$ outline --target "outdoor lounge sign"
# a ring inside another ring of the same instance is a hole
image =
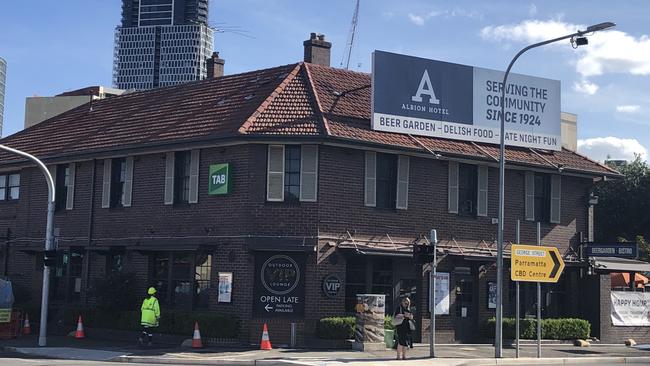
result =
[[[499,144],[500,138],[501,99],[503,72],[390,53],[376,50],[373,54],[372,93],[372,130]],[[560,125],[560,81],[552,80],[510,73],[506,89],[505,108],[505,145],[555,150],[561,150]]]
[[[276,254],[276,252],[260,252],[256,254],[255,260],[254,303],[254,313],[259,316],[269,317],[290,316],[303,316],[305,305],[305,258],[303,253],[290,253]]]

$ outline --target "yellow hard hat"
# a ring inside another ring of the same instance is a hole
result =
[[[155,288],[154,287],[150,287],[148,290],[148,294],[150,295],[154,295],[157,292]]]

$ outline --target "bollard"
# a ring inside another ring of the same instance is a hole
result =
[[[291,325],[290,345],[291,348],[295,348],[296,346],[297,328],[297,326],[295,322],[292,322]]]

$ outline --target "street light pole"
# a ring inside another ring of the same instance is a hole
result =
[[[616,23],[606,22],[590,26],[584,31],[580,31],[567,35],[533,44],[526,47],[519,51],[510,62],[504,75],[502,83],[501,96],[500,140],[499,179],[499,195],[498,218],[497,249],[497,302],[496,315],[495,338],[495,358],[502,358],[502,328],[503,306],[502,298],[503,296],[503,242],[504,220],[504,190],[505,168],[505,100],[507,81],[508,76],[515,62],[522,54],[531,49],[567,39],[573,39],[579,37],[577,45],[586,44],[586,39],[582,38],[586,34],[608,29],[614,27]]]
[[[32,155],[22,151],[0,144],[0,150],[4,151],[24,157],[35,163],[45,176],[47,182],[48,192],[47,218],[46,222],[45,251],[53,250],[53,224],[55,196],[55,188],[52,176],[47,168],[42,161]],[[42,296],[41,306],[40,327],[38,342],[38,346],[46,346],[47,320],[48,313],[49,293],[50,267],[44,263],[43,275]]]

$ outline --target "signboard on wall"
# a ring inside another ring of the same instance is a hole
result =
[[[449,315],[450,302],[449,291],[450,277],[449,273],[443,272],[436,272],[435,297],[435,315]],[[431,309],[431,295],[429,298],[429,309]],[[433,283],[429,283],[430,289],[431,289]],[[430,295],[433,291],[428,291]]]
[[[586,248],[586,257],[608,257],[631,258],[637,258],[638,248],[636,243],[613,243],[609,244],[599,243],[587,243]]]
[[[232,284],[233,276],[232,272],[219,272],[218,275],[219,280],[218,291],[219,291],[218,296],[218,302],[229,303],[231,302],[232,292]]]
[[[636,292],[611,291],[611,318],[613,326],[650,326],[650,293]]]
[[[496,309],[497,307],[497,286],[495,282],[487,282],[487,305],[488,309]]]
[[[209,176],[209,184],[208,195],[219,195],[228,194],[230,190],[230,165],[227,163],[218,164],[210,165]]]
[[[323,292],[327,297],[334,298],[337,296],[342,286],[341,280],[335,275],[329,275],[323,279],[322,286]]]
[[[258,252],[255,257],[254,298],[254,313],[259,316],[269,317],[290,316],[304,316],[305,288],[305,255],[301,253],[296,253]]]
[[[499,144],[500,140],[501,99],[503,72],[379,51],[374,51],[373,56],[372,89],[372,130]],[[505,145],[555,150],[561,150],[560,87],[560,81],[510,73],[508,79],[505,102]]]

